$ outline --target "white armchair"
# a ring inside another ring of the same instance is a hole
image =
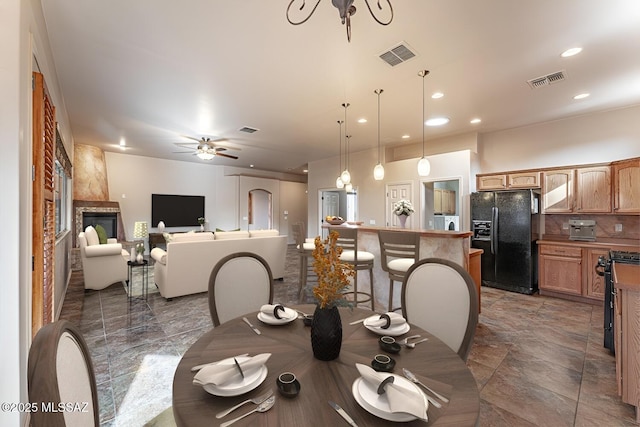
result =
[[[85,289],[101,290],[116,282],[122,281],[126,281],[128,277],[127,262],[130,253],[123,249],[121,244],[115,243],[115,239],[109,239],[109,243],[105,244],[100,244],[95,229],[90,226],[78,235],[78,239],[84,275]]]

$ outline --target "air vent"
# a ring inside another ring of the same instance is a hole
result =
[[[241,128],[240,127],[239,131],[251,134],[257,132],[259,129],[246,126],[245,126]]]
[[[552,84],[560,82],[565,80],[566,76],[564,70],[556,72],[544,76],[532,79],[527,81],[528,85],[533,89]]]
[[[378,55],[383,61],[392,66],[395,66],[404,62],[416,56],[416,54],[409,46],[406,42],[402,42],[397,45],[386,51]]]

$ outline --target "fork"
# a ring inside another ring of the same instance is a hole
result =
[[[244,405],[248,403],[253,403],[258,405],[262,403],[266,400],[273,395],[273,388],[264,393],[251,399],[248,399],[226,410],[219,412],[215,417],[219,419],[225,416]]]

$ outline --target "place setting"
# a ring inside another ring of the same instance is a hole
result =
[[[257,316],[258,320],[269,325],[283,325],[295,321],[298,317],[298,313],[296,310],[286,307],[281,304],[265,304],[261,306]]]
[[[399,336],[405,334],[410,331],[410,325],[402,315],[392,312],[386,312],[388,313],[375,314],[367,318],[352,322],[351,325],[362,323],[369,330],[379,335],[394,336]]]

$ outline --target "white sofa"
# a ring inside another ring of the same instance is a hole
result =
[[[216,232],[186,233],[173,234],[168,241],[166,251],[160,248],[154,248],[149,255],[155,260],[154,269],[154,280],[162,296],[167,299],[175,297],[208,291],[209,278],[214,267],[220,259],[229,254],[239,252],[251,252],[259,255],[265,259],[271,269],[274,279],[284,278],[284,268],[287,245],[287,236],[278,234],[278,230],[257,230],[249,231]]]
[[[85,289],[101,290],[114,283],[127,280],[128,276],[127,260],[129,259],[129,253],[123,249],[121,244],[117,243],[116,239],[108,239],[107,244],[100,244],[97,233],[92,226],[88,226],[84,232],[79,233],[78,238],[84,278]]]

